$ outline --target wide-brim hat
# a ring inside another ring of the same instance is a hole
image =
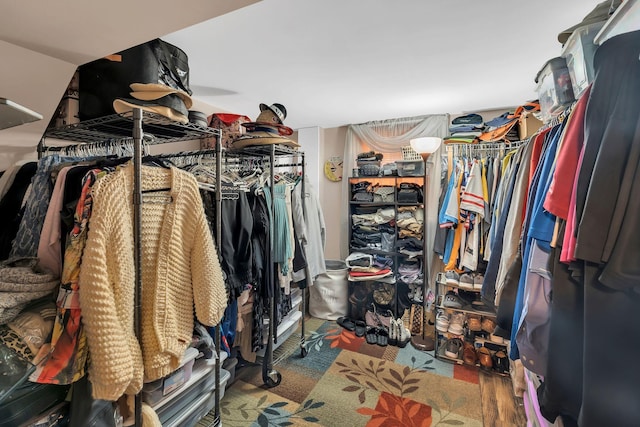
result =
[[[268,104],[261,103],[259,106],[261,112],[267,111],[271,111],[276,116],[279,121],[279,124],[283,124],[287,114],[286,108],[281,104],[275,103],[270,106],[266,105]]]
[[[299,144],[292,140],[279,135],[278,133],[265,131],[253,131],[241,136],[232,143],[232,147],[238,149],[250,146],[270,145],[279,144],[292,148],[300,148]]]
[[[287,126],[281,124],[277,124],[269,122],[250,122],[242,123],[242,126],[246,128],[250,132],[261,130],[271,131],[273,132],[277,131],[278,134],[284,136],[289,136],[293,134],[293,129]]]
[[[585,16],[582,21],[570,27],[558,34],[558,41],[563,44],[566,42],[573,32],[576,29],[584,26],[608,20],[609,16],[614,12],[621,3],[621,0],[606,0],[596,5],[594,9]]]
[[[182,99],[177,94],[171,94],[154,100],[141,100],[133,98],[118,98],[113,101],[113,109],[119,114],[129,112],[136,108],[141,108],[142,110],[161,115],[171,120],[185,124],[189,123],[188,112]]]
[[[187,92],[161,84],[155,83],[131,83],[130,88],[134,91],[129,94],[136,99],[148,101],[151,100],[155,100],[171,94],[178,95],[183,101],[187,110],[193,106],[193,100]]]

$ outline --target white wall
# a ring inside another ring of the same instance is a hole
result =
[[[71,78],[76,69],[76,65],[0,40],[0,96],[11,100],[43,115],[43,120],[6,129],[0,131],[0,170],[4,170],[17,160],[25,158],[37,158],[35,149]]]

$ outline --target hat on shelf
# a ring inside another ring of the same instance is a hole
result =
[[[558,34],[558,41],[563,44],[566,42],[573,32],[575,30],[581,27],[588,25],[606,21],[609,17],[618,7],[621,3],[621,0],[606,0],[594,6],[596,7],[584,17],[582,21],[570,27]]]
[[[276,129],[280,135],[287,136],[291,135],[293,131],[291,128],[283,124],[287,114],[286,108],[281,104],[275,103],[270,106],[262,103],[259,106],[261,112],[254,122],[249,122],[241,124],[250,131],[257,126],[268,125]]]
[[[298,148],[299,144],[292,140],[285,137],[292,134],[293,130],[282,123],[286,117],[286,108],[281,104],[275,103],[270,106],[261,103],[260,108],[261,112],[255,122],[242,123],[242,126],[246,128],[247,132],[235,140],[232,144],[232,148],[243,148],[249,146],[280,144],[293,148]]]
[[[188,116],[189,122],[195,125],[202,127],[208,127],[208,121],[207,116],[204,112],[193,110],[189,110],[188,112]]]
[[[182,98],[177,94],[169,94],[153,100],[144,100],[133,98],[116,98],[113,102],[113,107],[116,113],[120,114],[132,111],[135,108],[140,108],[145,111],[157,114],[165,117],[171,120],[185,124],[189,123],[188,115],[188,111]]]
[[[257,127],[249,131],[237,139],[232,144],[232,148],[243,148],[249,146],[280,144],[293,148],[298,148],[299,144],[294,141],[279,134],[274,128],[266,126],[261,127]]]
[[[190,95],[185,91],[161,84],[155,83],[131,83],[130,88],[134,91],[129,94],[136,99],[149,101],[158,99],[170,94],[176,94],[182,99],[185,105],[186,109],[190,109],[193,105],[193,101]]]

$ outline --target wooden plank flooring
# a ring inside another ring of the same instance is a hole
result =
[[[490,374],[480,371],[480,384],[483,413],[483,422],[485,427],[522,427],[526,426],[526,415],[520,399],[514,396],[512,384],[510,378]]]

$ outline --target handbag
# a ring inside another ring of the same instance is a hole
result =
[[[403,203],[418,203],[422,202],[423,198],[422,187],[414,183],[401,183],[400,186],[397,197],[398,202]]]
[[[221,113],[214,113],[208,117],[208,127],[213,128],[221,129],[221,146],[225,148],[231,148],[232,143],[237,139],[246,133],[246,128],[241,124],[251,122],[250,118],[244,115]],[[215,148],[215,140],[209,138],[201,140],[201,149],[208,149]]]
[[[377,283],[373,291],[373,299],[375,303],[379,305],[386,306],[392,304],[395,298],[395,285],[386,283]]]
[[[365,315],[365,322],[367,326],[372,327],[378,327],[383,326],[388,329],[390,326],[390,322],[393,317],[389,311],[384,314],[377,312],[375,304],[371,304],[371,308],[368,309]]]
[[[394,203],[394,198],[395,188],[392,186],[375,186],[373,193],[373,202]]]

